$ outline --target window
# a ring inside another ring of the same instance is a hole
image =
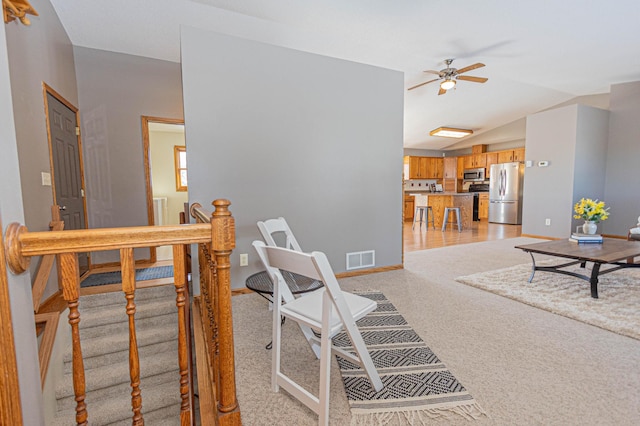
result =
[[[186,147],[177,145],[178,146],[174,146],[175,171],[176,185],[176,191],[187,191],[187,176],[186,153]]]

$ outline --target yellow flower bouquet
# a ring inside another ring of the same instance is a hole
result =
[[[574,209],[575,212],[574,219],[581,219],[598,223],[605,220],[609,217],[609,207],[605,208],[605,202],[589,199],[582,198],[580,201],[575,204]]]

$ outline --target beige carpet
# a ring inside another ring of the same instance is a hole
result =
[[[471,421],[458,416],[429,420],[432,425],[640,425],[640,341],[614,333],[457,282],[456,277],[529,263],[530,257],[513,246],[540,241],[529,238],[515,238],[405,253],[405,269],[340,280],[342,287],[347,291],[374,289],[382,291],[417,333],[465,386],[487,413],[486,417]],[[285,392],[274,393],[269,389],[271,353],[263,348],[271,339],[271,314],[265,300],[254,293],[233,297],[234,330],[236,354],[236,378],[243,425],[317,425],[317,416]],[[286,369],[304,382],[312,390],[317,389],[318,366],[295,324],[287,322],[283,329],[285,336],[284,355]],[[348,425],[351,419],[349,407],[336,361],[331,370],[331,396],[330,425]]]
[[[625,269],[600,276],[598,286],[599,299],[595,299],[590,296],[590,283],[575,277],[541,271],[536,271],[532,284],[528,282],[531,272],[531,263],[457,278],[456,281],[489,291],[545,310],[603,328],[627,336],[640,340],[640,269]],[[589,276],[591,271],[590,264],[582,270],[578,265],[564,269]]]

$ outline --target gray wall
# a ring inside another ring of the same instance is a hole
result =
[[[609,148],[607,158],[607,164],[605,190],[607,204],[611,206],[611,219],[603,223],[603,233],[615,235],[626,235],[629,228],[634,227],[638,221],[640,214],[640,198],[638,194],[640,186],[639,160],[640,156],[640,82],[634,82],[611,86],[610,109]]]
[[[142,115],[179,119],[183,118],[182,89],[179,64],[136,56],[79,47],[74,47],[76,71],[80,101],[81,123],[85,165],[89,227],[96,228],[148,225],[143,160],[141,120]],[[92,255],[92,263],[119,262],[118,252],[102,252]],[[149,258],[148,249],[136,250],[136,259]]]
[[[542,160],[549,161],[550,167],[525,167],[522,233],[540,236],[567,236],[571,225],[573,187],[574,183],[573,178],[575,164],[576,126],[577,117],[575,105],[540,113],[527,117],[526,130],[526,159],[536,163]],[[545,226],[545,218],[551,219],[551,226]]]
[[[24,425],[44,425],[37,347],[35,337],[35,324],[31,294],[30,276],[28,272],[19,276],[8,273],[8,287],[14,335],[23,419]],[[10,26],[3,24],[0,30],[0,139],[3,151],[0,157],[0,169],[3,177],[0,189],[0,220],[3,232],[7,225],[13,222],[24,223],[23,199],[19,190],[21,179],[18,167],[18,152],[11,91],[11,83],[9,74],[7,38],[5,32]]]
[[[262,269],[250,243],[260,237],[255,223],[259,220],[281,216],[286,218],[304,250],[326,251],[335,272],[344,272],[346,252],[376,250],[376,266],[400,265],[402,261],[402,197],[403,75],[398,72],[184,27],[182,37],[182,59],[190,201],[206,205],[215,198],[229,198],[236,221],[237,246],[232,258],[233,287],[242,287],[247,275]],[[250,267],[239,268],[239,253],[249,253]]]
[[[577,142],[576,146],[573,197],[572,209],[577,201],[583,198],[588,198],[606,201],[610,207],[611,203],[605,193],[605,177],[607,160],[609,124],[610,115],[609,111],[577,104],[578,125],[576,138]],[[577,225],[582,225],[585,221],[581,219],[573,219],[571,229],[575,230]],[[598,233],[603,232],[603,225],[607,222],[602,222],[598,227]],[[610,220],[614,222],[618,221],[619,217],[613,216]]]
[[[522,233],[530,235],[562,238],[567,237],[581,221],[573,220],[573,205],[581,198],[605,199],[604,186],[607,151],[607,139],[609,115],[608,111],[576,104],[527,116],[526,139],[526,159],[532,161],[534,166],[525,169],[525,178]],[[542,160],[550,162],[548,167],[538,167],[537,163]],[[546,218],[551,220],[551,226],[544,225]]]
[[[41,186],[41,172],[51,172],[45,115],[44,111],[43,82],[50,86],[68,101],[77,107],[78,101],[72,46],[54,10],[48,1],[42,0],[32,3],[41,16],[32,18],[32,25],[27,27],[14,22],[6,26],[7,45],[13,97],[13,103],[20,169],[26,226],[32,231],[48,231],[51,218],[51,207],[54,203],[51,186]],[[43,297],[45,299],[57,290],[57,274],[54,267]],[[35,271],[40,259],[36,258],[32,260],[31,271]]]

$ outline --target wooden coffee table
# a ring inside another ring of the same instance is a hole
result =
[[[599,276],[625,268],[640,267],[640,263],[626,263],[621,261],[640,255],[640,242],[609,238],[605,238],[602,244],[579,244],[565,240],[557,240],[516,246],[514,247],[529,253],[533,262],[531,275],[528,281],[532,282],[536,271],[553,272],[573,276],[591,282],[591,294],[592,298],[598,298],[598,292],[597,285]],[[537,266],[533,253],[551,256],[574,259],[570,262],[553,266]],[[561,269],[577,264],[584,268],[587,262],[593,262],[591,276]],[[606,264],[615,266],[601,271],[600,267]]]

